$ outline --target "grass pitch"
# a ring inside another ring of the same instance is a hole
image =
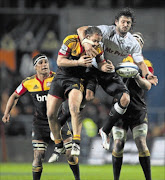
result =
[[[1,163],[0,166],[0,180],[32,180],[32,174],[31,170],[32,168],[31,163],[21,164],[23,163]],[[112,165],[99,165],[101,166],[86,165],[80,164],[80,168],[81,180],[112,180],[113,178]],[[68,165],[69,164],[58,163],[52,164],[44,163],[43,166],[43,171],[41,180],[74,180],[74,178],[72,173]],[[142,170],[140,165],[123,165],[121,172],[121,176],[120,180],[145,180]],[[165,167],[161,166],[152,166],[152,180],[165,180]]]

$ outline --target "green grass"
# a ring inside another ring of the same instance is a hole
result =
[[[15,163],[1,163],[0,166],[0,180],[32,180],[32,175],[31,170],[32,168],[30,163],[26,164],[19,163],[13,164]],[[80,164],[80,166],[81,180],[112,180],[113,178],[112,169],[112,165],[103,165],[99,166],[85,165]],[[44,163],[43,168],[43,172],[41,180],[74,180],[73,174],[72,173],[68,165],[66,164],[59,163],[53,164]],[[136,165],[123,165],[122,171],[121,172],[121,176],[120,180],[145,180],[141,167],[142,166]],[[161,166],[152,166],[152,180],[165,180],[165,167]]]

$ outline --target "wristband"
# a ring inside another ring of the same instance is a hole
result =
[[[94,42],[86,38],[84,40],[83,38],[82,45],[85,43],[88,43],[94,45]]]
[[[145,75],[145,78],[146,80],[149,74],[148,73]]]

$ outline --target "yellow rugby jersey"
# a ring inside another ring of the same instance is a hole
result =
[[[46,111],[46,107],[47,95],[50,88],[51,83],[55,75],[55,72],[50,72],[50,73],[49,77],[42,81],[39,80],[36,75],[34,75],[30,77],[28,77],[24,80],[22,82],[17,88],[15,91],[17,94],[21,96],[27,92],[29,92],[31,96],[34,103],[35,109],[35,116],[36,116],[42,119],[47,119]]]
[[[144,62],[147,66],[149,70],[153,75],[154,73],[154,71],[153,66],[151,62],[152,61],[147,60],[149,59],[144,59]],[[134,63],[133,59],[131,55],[130,54],[127,58],[123,59],[123,62],[129,62]]]
[[[75,34],[76,35],[70,35],[66,37],[63,41],[63,43],[59,51],[58,55],[62,55],[67,57],[69,59],[73,60],[77,60],[83,55],[85,55],[85,51],[80,42],[79,36]],[[83,78],[86,68],[87,67],[83,67],[79,66],[77,67],[59,67],[57,73],[57,75],[61,75],[72,76],[80,78]],[[98,54],[98,58],[103,52],[103,51],[100,45],[96,49],[99,55]]]

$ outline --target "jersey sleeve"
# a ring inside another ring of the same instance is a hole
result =
[[[73,48],[75,40],[75,38],[70,36],[67,36],[63,41],[63,43],[59,51],[58,55],[62,55],[67,56],[70,54],[72,48]]]
[[[21,96],[22,95],[26,93],[27,91],[27,90],[22,82],[16,89],[15,92],[19,95]]]
[[[143,54],[142,56],[142,51],[140,45],[136,44],[134,48],[133,47],[133,51],[132,54],[131,54],[134,61],[134,62],[138,63],[143,61],[144,59]]]

